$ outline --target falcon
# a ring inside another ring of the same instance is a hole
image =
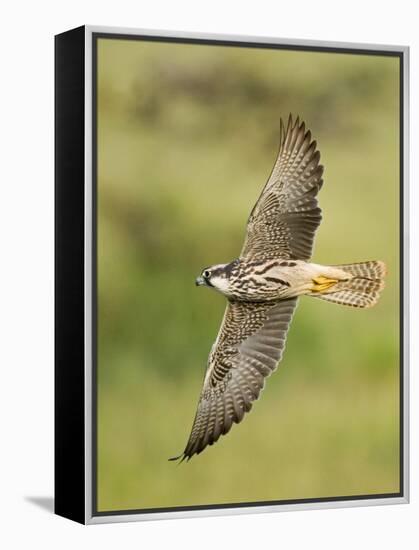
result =
[[[190,437],[182,454],[168,460],[189,459],[229,432],[233,424],[241,422],[261,393],[266,379],[277,367],[283,355],[287,333],[299,296],[304,295],[356,308],[367,308],[375,305],[384,286],[385,264],[379,260],[339,265],[322,265],[310,262],[315,233],[321,221],[321,211],[316,200],[323,183],[323,167],[319,164],[320,154],[310,132],[298,118],[294,122],[290,114],[286,127],[281,118],[279,153],[269,178],[248,219],[246,237],[240,256],[229,263],[215,265],[205,268],[196,280],[196,285],[210,287],[227,297],[227,305],[218,335],[209,355],[204,380]]]

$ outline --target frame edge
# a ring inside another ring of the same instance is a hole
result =
[[[80,523],[85,523],[84,462],[85,458],[84,437],[84,280],[84,57],[84,27],[80,27],[55,36],[55,385],[55,464],[54,487],[55,494],[54,513]]]

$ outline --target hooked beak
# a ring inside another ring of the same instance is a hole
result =
[[[196,278],[195,283],[196,286],[201,286],[206,285],[206,282],[204,278],[200,276],[201,277]]]

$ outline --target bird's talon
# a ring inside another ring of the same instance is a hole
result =
[[[322,292],[326,290],[337,283],[339,281],[336,279],[331,279],[324,276],[320,276],[313,279],[313,281],[314,285],[311,290],[315,292]]]

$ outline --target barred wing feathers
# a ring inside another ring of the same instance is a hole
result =
[[[203,385],[192,430],[184,452],[171,460],[190,458],[218,440],[220,436],[229,432],[233,423],[240,423],[246,412],[250,411],[253,403],[259,396],[266,379],[276,368],[284,350],[287,332],[297,301],[297,297],[276,303],[236,302],[228,303],[219,333],[209,357]]]
[[[319,164],[320,154],[316,147],[316,142],[311,140],[311,132],[306,130],[304,122],[300,124],[298,116],[294,123],[290,114],[286,130],[281,118],[280,141],[279,153],[271,174],[262,192],[249,217],[246,238],[241,254],[241,258],[267,259],[280,257],[305,260],[309,260],[311,256],[315,232],[321,221],[321,212],[317,202],[316,196],[323,183],[322,177],[323,167]]]

